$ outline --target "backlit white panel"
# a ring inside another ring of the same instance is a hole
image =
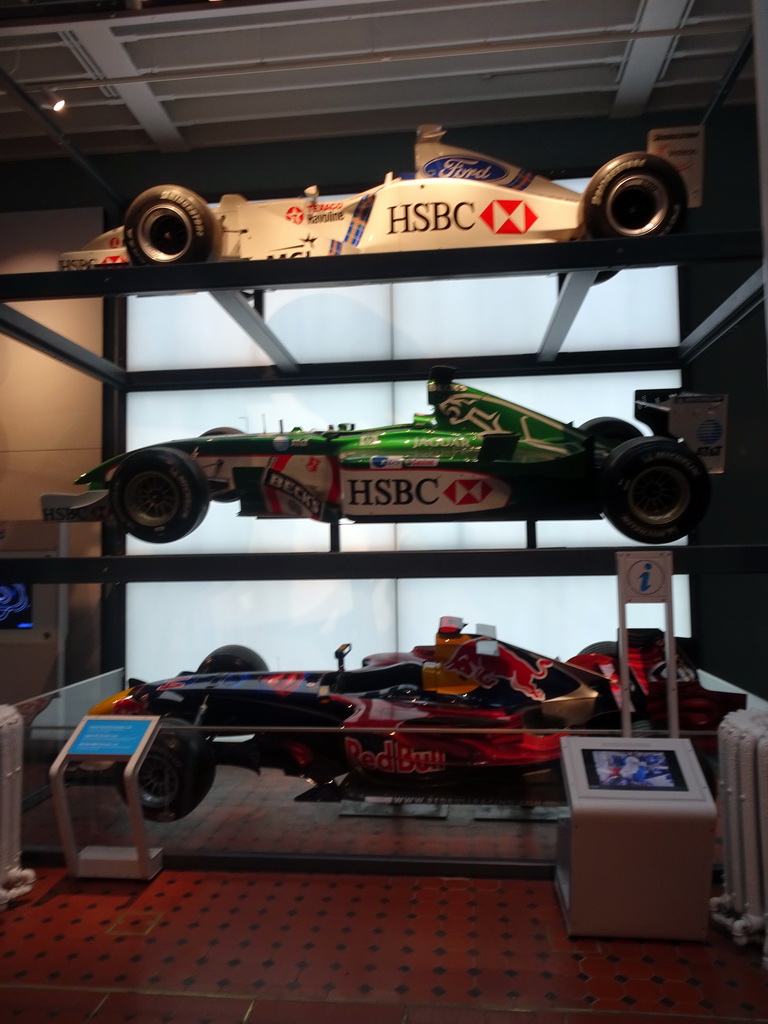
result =
[[[210,652],[225,644],[240,644],[259,652],[272,670],[332,669],[335,665],[333,653],[341,643],[353,644],[347,667],[359,667],[365,655],[432,643],[441,614],[462,616],[472,632],[478,622],[495,625],[500,638],[545,655],[566,659],[593,642],[616,640],[618,627],[617,583],[614,577],[500,578],[470,579],[448,577],[444,579],[327,581],[323,580],[133,584],[127,585],[127,676],[152,680],[195,669]],[[673,588],[675,634],[690,636],[687,578],[675,577]],[[632,607],[628,625],[664,627],[662,606],[645,605]]]
[[[516,354],[534,351],[538,348],[555,306],[557,294],[557,279],[555,275],[539,275],[530,277],[514,277],[395,283],[392,287],[392,311],[395,358],[427,358],[431,355],[438,359],[477,354]]]
[[[678,283],[677,266],[625,270],[590,289],[562,347],[562,351],[590,351],[612,349],[670,347],[680,343],[678,311]]]
[[[299,426],[305,429],[326,429],[341,422],[352,423],[361,428],[392,424],[392,386],[385,383],[365,385],[325,385],[298,387],[212,389],[193,392],[135,392],[127,395],[128,445],[130,449],[173,439],[198,436],[205,431],[220,426],[231,426],[248,433],[283,432]]]
[[[464,579],[460,578],[400,580],[397,586],[399,650],[409,650],[413,645],[431,642],[441,615],[461,616],[473,632],[478,622],[496,626],[499,638],[539,653],[564,660],[577,654],[592,642],[617,640],[619,621],[618,591],[616,577],[565,577]],[[687,577],[675,577],[673,588],[674,622],[677,635],[691,635]],[[634,606],[629,623],[632,627],[650,626],[664,628],[663,608],[659,605]]]
[[[513,549],[526,547],[526,528],[523,522],[464,522],[454,521],[423,523],[400,523],[396,525],[395,535],[397,550],[444,550],[448,559],[452,550],[481,550],[490,548]]]
[[[391,286],[387,284],[283,290],[266,292],[264,303],[265,320],[270,328],[299,363],[313,363],[334,361],[388,359],[392,357],[391,322]]]
[[[249,336],[222,308],[209,293],[129,297],[127,317],[127,362],[129,371],[191,368],[270,365],[271,361]]]
[[[396,649],[394,581],[368,581],[288,580],[280,581],[128,584],[127,589],[127,647],[126,676],[150,681],[172,676],[184,670],[195,670],[205,657],[219,646],[231,644],[245,645],[261,655],[271,670],[333,669],[336,665],[333,652],[343,643],[354,644],[348,667],[359,667],[365,654]]]
[[[267,519],[241,516],[237,515],[238,503],[211,503],[206,517],[199,527],[187,536],[170,544],[149,544],[128,536],[126,540],[128,553],[145,555],[190,554],[327,552],[331,550],[331,534],[329,525],[309,519]],[[393,550],[395,546],[395,526],[391,524],[342,523],[340,527],[340,550],[347,552]]]

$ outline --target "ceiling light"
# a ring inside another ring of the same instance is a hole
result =
[[[62,111],[66,105],[66,101],[51,90],[43,87],[43,101],[41,105],[44,109],[49,109],[56,112]]]

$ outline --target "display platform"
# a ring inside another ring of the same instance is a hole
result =
[[[704,940],[707,930],[716,826],[716,806],[690,740],[683,739],[564,737],[561,742],[568,812],[558,824],[555,881],[568,932],[572,935],[689,940]]]

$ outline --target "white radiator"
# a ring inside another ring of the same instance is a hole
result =
[[[0,909],[4,909],[10,901],[24,895],[31,890],[35,881],[34,871],[20,869],[22,786],[23,721],[20,714],[12,706],[0,706]]]
[[[720,775],[720,795],[723,853],[724,887],[722,895],[712,900],[712,919],[728,928],[737,944],[744,945],[751,942],[763,942],[763,965],[768,969],[768,715],[765,711],[741,710],[726,715],[719,727],[718,736]]]

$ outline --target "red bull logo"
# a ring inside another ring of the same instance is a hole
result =
[[[512,688],[533,700],[542,701],[546,699],[544,691],[536,684],[536,680],[544,679],[553,662],[545,658],[540,658],[530,661],[503,645],[499,645],[498,655],[478,655],[475,641],[471,641],[460,646],[445,665],[446,669],[457,673],[466,678],[473,679],[481,687],[489,688],[495,685],[499,680],[506,679]]]
[[[384,742],[382,750],[376,753],[364,749],[359,740],[346,736],[344,740],[347,756],[351,764],[369,770],[396,774],[427,773],[445,770],[445,756],[442,752],[431,750],[415,750],[390,738]]]
[[[499,677],[500,660],[497,656],[481,655],[477,653],[475,640],[460,645],[445,664],[445,670],[457,673],[463,677],[473,680],[482,687],[489,688],[495,685]]]
[[[532,699],[540,701],[546,700],[546,694],[534,681],[545,678],[553,664],[552,660],[544,658],[536,658],[532,663],[508,648],[501,646],[500,655],[503,665],[503,674],[508,680],[511,687]]]

